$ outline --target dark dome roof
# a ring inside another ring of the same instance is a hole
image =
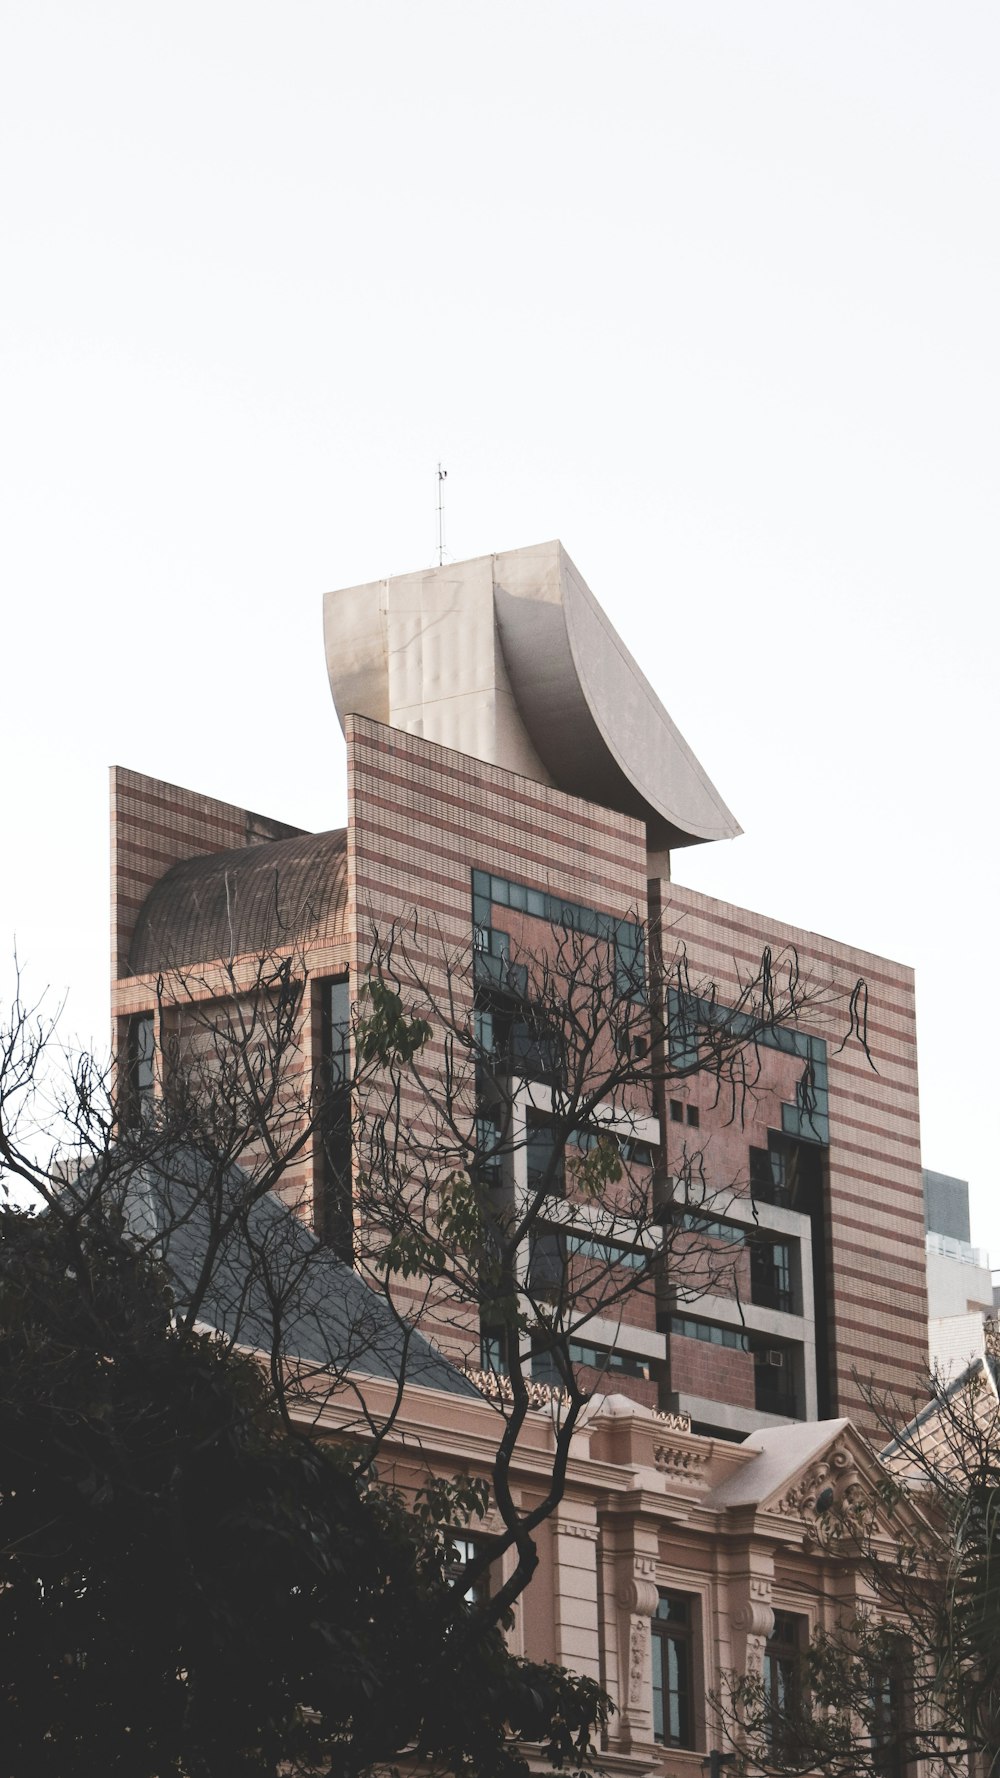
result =
[[[129,953],[129,973],[142,974],[249,953],[274,951],[298,944],[330,942],[343,936],[346,901],[346,829],[299,836],[185,860],[173,866],[151,889],[140,911]]]

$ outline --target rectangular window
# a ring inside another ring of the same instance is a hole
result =
[[[455,1567],[463,1572],[481,1553],[477,1539],[467,1533],[453,1533],[449,1539]],[[464,1594],[465,1602],[471,1606],[483,1603],[489,1598],[489,1571],[487,1570],[474,1582],[466,1587]]]
[[[787,1747],[795,1741],[795,1717],[802,1700],[802,1659],[806,1642],[807,1624],[804,1618],[785,1611],[775,1611],[773,1631],[764,1648],[763,1679],[767,1738],[772,1747]]]
[[[693,1713],[694,1679],[694,1600],[689,1596],[661,1590],[656,1613],[652,1621],[653,1718],[654,1738],[666,1746],[691,1749],[695,1746]]]
[[[746,1334],[735,1329],[685,1317],[668,1316],[666,1328],[660,1326],[660,1331],[666,1331],[673,1335],[694,1339],[742,1351],[749,1351],[749,1340]],[[662,1318],[658,1317],[658,1328]]]
[[[750,1244],[751,1300],[753,1304],[790,1314],[793,1309],[793,1299],[791,1269],[791,1250],[789,1242],[756,1238]]]
[[[134,1015],[128,1022],[126,1072],[126,1121],[133,1129],[141,1126],[151,1114],[155,1095],[155,1029],[154,1014]]]
[[[746,1238],[745,1231],[738,1226],[702,1216],[696,1212],[684,1211],[669,1211],[669,1219],[672,1225],[687,1231],[734,1245],[743,1245]]]
[[[317,1237],[349,1265],[353,1257],[353,1210],[350,1047],[351,1011],[349,979],[345,977],[321,983],[321,1042],[319,1140],[320,1157],[316,1187],[315,1230]]]
[[[584,1366],[611,1375],[623,1375],[649,1381],[650,1364],[648,1359],[631,1352],[598,1347],[571,1341],[567,1344],[569,1362],[574,1366]],[[561,1388],[563,1382],[553,1351],[539,1349],[532,1352],[531,1373],[535,1381]]]
[[[869,1696],[872,1767],[878,1778],[903,1778],[908,1764],[906,1745],[907,1736],[913,1731],[910,1707],[911,1687],[911,1652],[904,1639],[894,1636],[887,1643],[885,1657],[873,1671]]]
[[[559,1230],[543,1229],[534,1232],[531,1237],[527,1285],[529,1293],[537,1300],[556,1302],[562,1297],[566,1279],[565,1237]]]
[[[506,1375],[508,1370],[507,1355],[507,1329],[501,1326],[483,1326],[480,1335],[480,1361],[482,1370],[497,1375]]]
[[[532,1192],[544,1191],[546,1195],[563,1196],[565,1192],[564,1156],[561,1150],[555,1126],[543,1116],[530,1110],[527,1112],[525,1141],[528,1189]]]
[[[655,1263],[656,1253],[646,1249],[625,1247],[618,1243],[569,1234],[566,1238],[566,1250],[569,1255],[579,1255],[582,1259],[596,1262],[606,1268],[620,1266],[628,1270],[639,1271],[650,1267]]]
[[[795,1361],[793,1348],[787,1346],[761,1345],[754,1349],[755,1406],[758,1411],[793,1419],[798,1418],[799,1409],[794,1370]]]
[[[781,1207],[787,1207],[791,1204],[790,1183],[786,1176],[785,1154],[771,1147],[764,1149],[750,1147],[750,1182],[752,1196],[759,1201]]]
[[[504,1184],[504,1150],[497,1112],[482,1114],[476,1117],[476,1159],[482,1183],[491,1191],[499,1189]]]

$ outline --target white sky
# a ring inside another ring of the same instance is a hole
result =
[[[436,461],[447,466],[447,545],[454,559],[560,536],[746,830],[744,839],[677,858],[681,881],[917,966],[925,1163],[972,1180],[974,1238],[1000,1256],[991,1007],[998,1002],[994,828],[1000,269],[998,259],[1000,11],[992,4],[775,0],[375,0],[19,2],[0,11],[0,427],[5,854],[0,879],[0,948],[17,941],[31,987],[68,993],[66,1033],[107,1042],[107,765],[115,761],[312,828],[344,820],[343,749],[322,662],[321,592],[433,560]]]

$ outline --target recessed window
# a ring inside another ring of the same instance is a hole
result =
[[[528,1275],[528,1290],[535,1299],[554,1302],[562,1297],[566,1279],[566,1263],[565,1238],[561,1230],[541,1229],[531,1235]]]
[[[872,1768],[879,1778],[902,1778],[908,1766],[907,1741],[912,1734],[912,1651],[901,1635],[887,1642],[884,1659],[872,1670],[869,1697]]]
[[[695,1105],[688,1104],[686,1108],[686,1121],[689,1126],[696,1127],[700,1126],[700,1115],[699,1108]]]
[[[547,1195],[563,1196],[565,1191],[564,1153],[555,1126],[543,1116],[529,1110],[527,1114],[525,1140],[528,1188],[533,1192],[543,1192]]]
[[[321,1159],[318,1171],[314,1220],[317,1237],[349,1265],[353,1255],[353,1215],[350,1034],[351,1028],[351,1003],[348,977],[321,982],[321,1070],[322,1100],[318,1131]]]
[[[679,1123],[683,1123],[684,1117],[684,1105],[683,1101],[672,1099],[670,1102],[670,1117],[672,1122]]]
[[[635,1353],[617,1349],[613,1350],[570,1341],[568,1345],[568,1357],[571,1365],[588,1367],[607,1374],[630,1376],[648,1381],[650,1374],[649,1360]],[[532,1376],[534,1380],[558,1387],[562,1386],[563,1380],[551,1349],[534,1351],[532,1357]]]
[[[795,1376],[795,1355],[792,1346],[758,1345],[754,1349],[755,1405],[758,1411],[792,1419],[799,1418],[799,1404]]]
[[[465,1571],[482,1552],[479,1540],[466,1532],[451,1534],[449,1539],[454,1565],[461,1571]],[[465,1588],[464,1597],[466,1604],[472,1606],[484,1603],[489,1597],[489,1570],[487,1569],[474,1581]]]
[[[773,1630],[766,1644],[762,1674],[766,1715],[766,1735],[772,1747],[787,1747],[794,1740],[793,1729],[794,1717],[802,1697],[802,1660],[807,1638],[807,1623],[804,1618],[786,1611],[775,1611]]]
[[[653,1717],[655,1739],[668,1747],[694,1748],[694,1626],[695,1600],[689,1596],[661,1590],[656,1613],[652,1621]]]
[[[134,1128],[145,1122],[152,1112],[155,1093],[155,1033],[154,1014],[138,1014],[129,1020],[127,1033],[126,1108],[127,1122]]]
[[[751,1302],[756,1305],[790,1314],[793,1309],[791,1247],[788,1241],[777,1241],[755,1236],[750,1246]]]
[[[667,1318],[668,1324],[666,1329],[671,1335],[694,1339],[745,1352],[749,1350],[749,1340],[747,1334],[732,1328],[709,1323],[691,1318],[671,1316]]]

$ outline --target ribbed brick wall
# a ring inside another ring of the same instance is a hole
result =
[[[302,830],[183,788],[117,766],[111,768],[111,952],[113,981],[127,974],[129,948],[139,911],[152,885],[177,861],[267,841],[290,837]]]
[[[477,867],[618,917],[646,914],[646,837],[642,823],[365,718],[348,717],[345,727],[348,753],[348,894],[353,926],[355,979],[363,980],[368,968],[373,926],[384,930],[396,920],[406,928],[409,953],[422,962],[432,989],[445,990],[444,959],[449,952],[460,962],[456,989],[471,1011],[471,982],[468,967],[472,932],[471,871]],[[450,1330],[443,1324],[434,1330],[442,1345],[456,1350]],[[479,1331],[468,1328],[464,1351],[471,1355]],[[417,1100],[403,1111],[419,1116]]]

